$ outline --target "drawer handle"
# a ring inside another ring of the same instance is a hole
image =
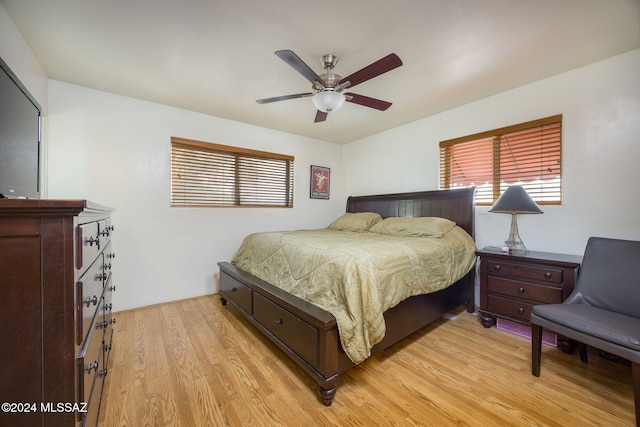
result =
[[[111,231],[115,230],[113,225],[103,228],[105,229],[98,234],[105,236],[109,236]]]
[[[275,320],[275,325],[281,325],[283,324],[283,320],[279,318]]]
[[[522,315],[523,313],[524,315],[524,311],[525,311],[523,307],[519,307],[517,310],[518,314]]]
[[[97,370],[98,366],[98,362],[96,361],[92,362],[94,363],[89,363],[85,368],[85,369],[87,372],[87,374],[90,374],[93,369]]]
[[[114,285],[113,285],[109,287],[108,290],[113,292],[114,291],[116,290],[116,286]]]
[[[104,307],[104,311],[110,311],[112,308],[112,304],[106,304]]]
[[[552,277],[552,273],[548,272],[547,271],[544,275],[544,276],[546,279],[550,279]]]
[[[232,288],[231,289],[232,292],[237,292],[237,287],[234,287]]]
[[[500,265],[495,265],[494,268],[495,271],[500,271],[501,267]]]
[[[96,275],[95,278],[96,281],[102,281],[107,279],[107,273],[100,273]]]
[[[109,253],[108,255],[107,253],[107,258],[111,259],[115,258],[115,253]]]
[[[114,318],[111,319],[107,322],[110,324],[114,324],[116,323],[116,319]]]
[[[518,287],[518,293],[523,294],[525,291],[524,287],[520,287],[519,289]]]
[[[107,263],[105,264],[104,265],[104,269],[109,269],[110,271],[111,267],[111,263]]]
[[[93,235],[85,240],[86,243],[89,243],[90,246],[93,246],[94,242],[99,248],[99,237],[96,237],[94,240]]]
[[[108,324],[108,321],[106,320],[99,322],[96,325],[96,326],[98,329],[102,328],[106,328]]]
[[[108,371],[109,370],[105,368],[105,369],[102,370],[98,372],[98,376],[103,377],[105,377],[107,375]]]
[[[105,346],[104,349],[105,352],[110,352],[112,348],[112,344],[109,344]]]
[[[93,302],[93,305],[96,305],[98,301],[98,297],[95,295],[92,297],[86,297],[84,301],[88,308]]]

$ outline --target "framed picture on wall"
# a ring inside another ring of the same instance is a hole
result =
[[[315,199],[329,199],[330,179],[330,168],[319,166],[311,165],[310,182],[310,198]]]

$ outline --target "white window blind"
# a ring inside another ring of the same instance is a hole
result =
[[[171,206],[200,206],[221,207],[228,206],[293,207],[293,156],[265,152],[172,137],[171,142]]]
[[[477,186],[476,199],[477,204],[492,204],[509,185],[515,184],[522,185],[532,198],[539,204],[560,204],[562,200],[561,141],[562,115],[551,117],[456,139],[440,142],[440,185],[442,189],[473,186]]]

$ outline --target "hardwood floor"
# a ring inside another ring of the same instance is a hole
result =
[[[494,328],[484,329],[475,316],[460,309],[449,319],[440,320],[341,376],[333,405],[325,408],[317,398],[313,381],[229,305],[222,308],[217,295],[213,295],[118,313],[110,365],[100,417],[100,426],[311,426],[370,426],[387,425],[446,426],[527,426],[631,426],[635,423],[630,367],[602,359],[595,351],[590,353],[589,365],[582,364],[577,354],[568,355],[553,347],[543,345],[541,376],[537,378],[530,374],[530,340]]]

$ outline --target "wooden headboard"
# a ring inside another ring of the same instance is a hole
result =
[[[363,196],[352,196],[348,198],[346,212],[352,213],[359,212],[377,212],[384,218],[393,216],[416,217],[436,216],[449,219],[465,230],[474,238],[475,187],[446,190]]]

